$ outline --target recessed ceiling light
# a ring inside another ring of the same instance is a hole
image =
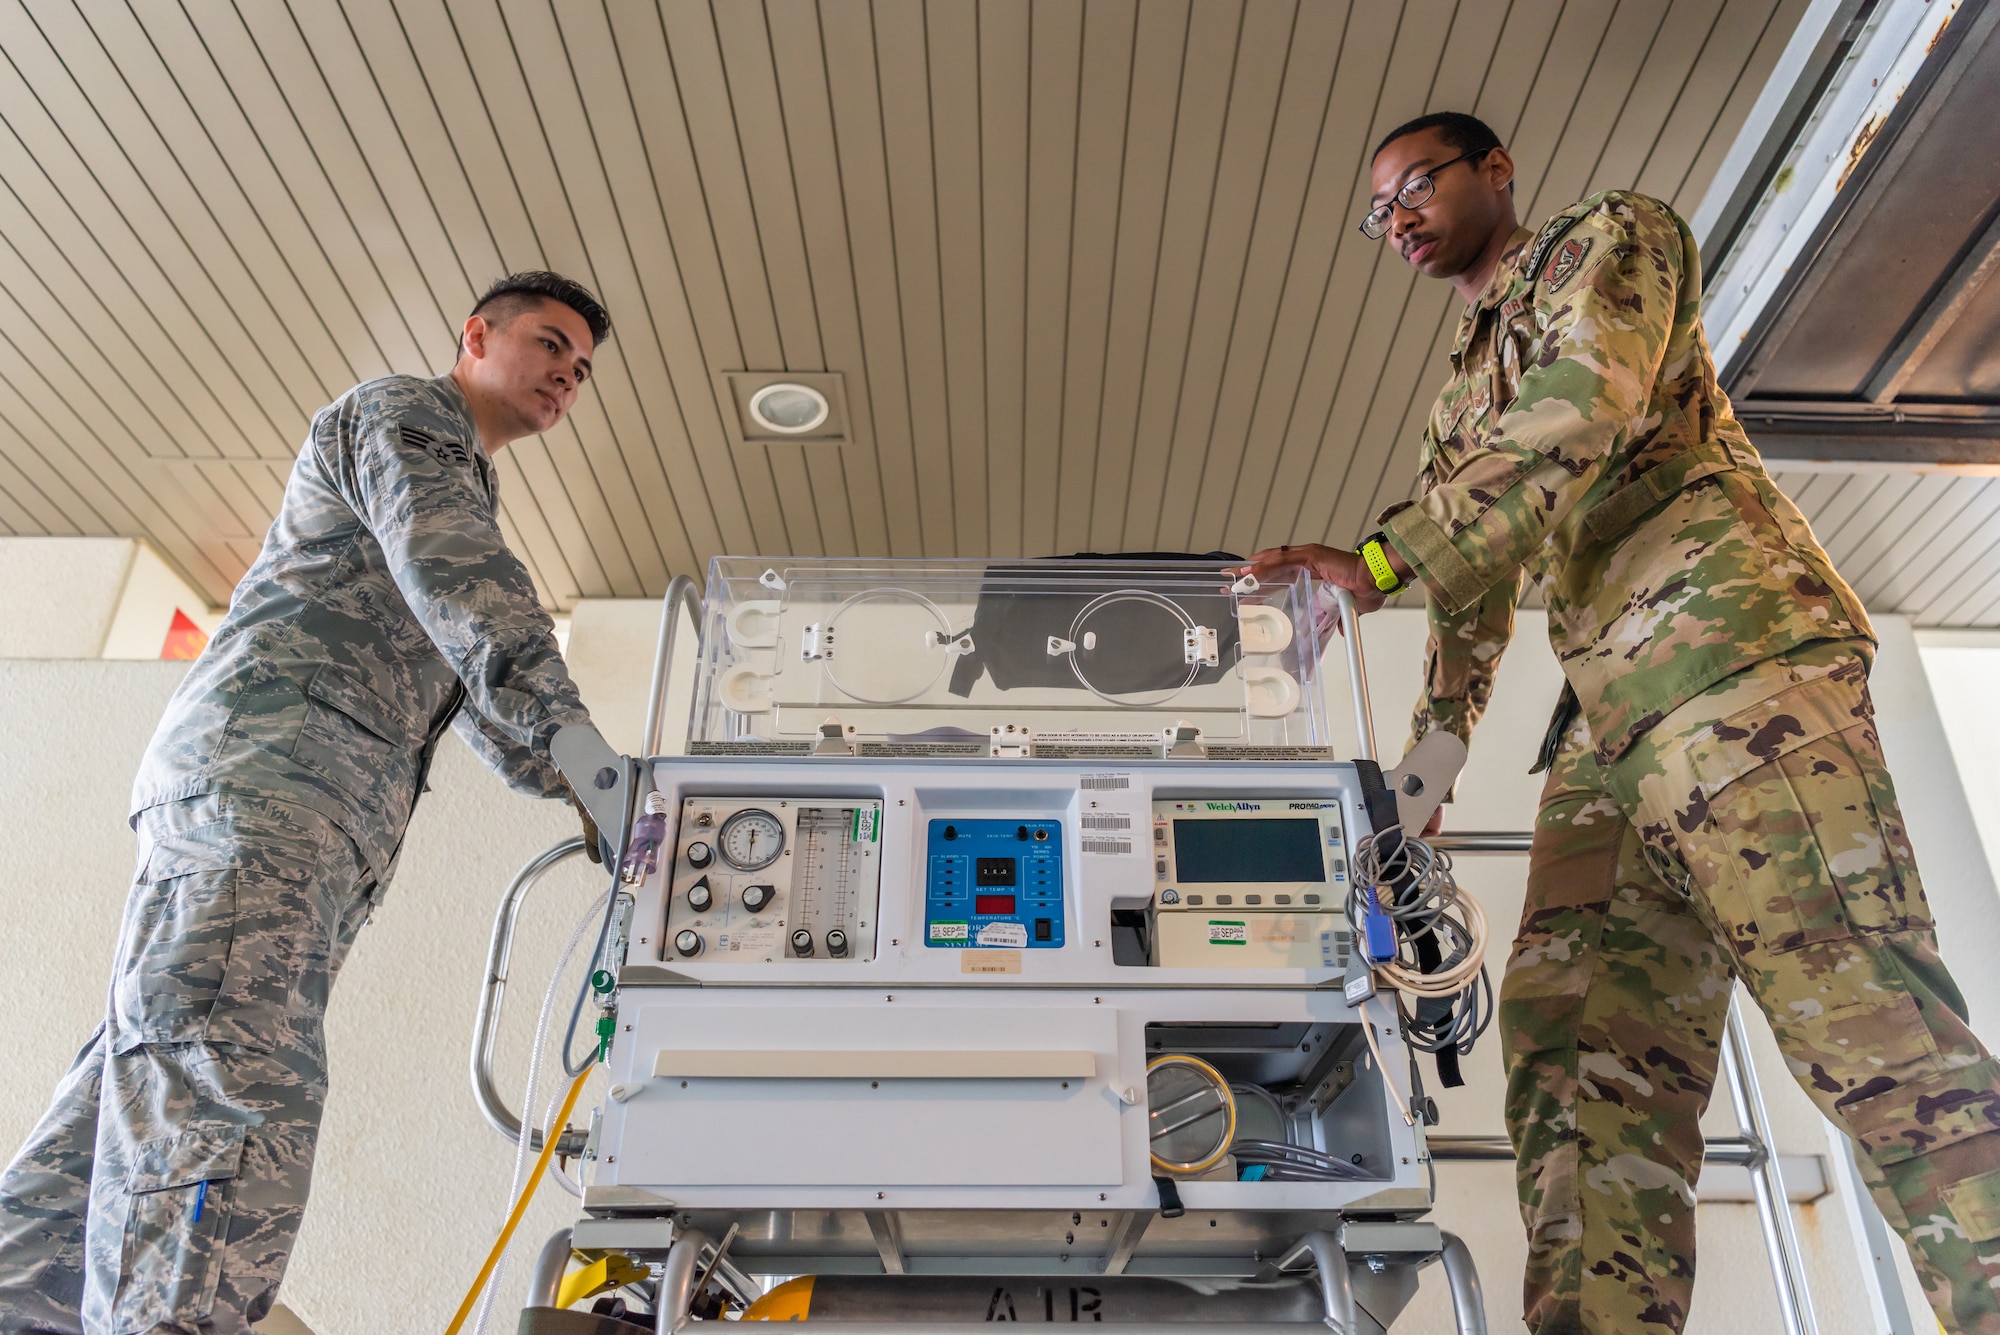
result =
[[[817,389],[799,383],[781,382],[761,387],[751,395],[747,407],[753,424],[778,434],[797,435],[813,431],[826,421],[830,413],[829,399]]]

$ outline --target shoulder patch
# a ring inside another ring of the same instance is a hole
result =
[[[1581,267],[1593,246],[1595,238],[1587,237],[1582,238],[1568,237],[1559,244],[1550,258],[1542,277],[1552,292],[1560,289]]]
[[[441,438],[419,428],[405,425],[399,429],[406,446],[425,450],[443,463],[465,467],[471,466],[472,459],[465,446],[457,441]]]

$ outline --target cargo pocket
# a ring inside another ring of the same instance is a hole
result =
[[[129,898],[111,990],[112,1050],[121,1053],[145,1043],[202,1042],[224,982],[235,932],[237,875],[221,850],[187,846],[176,841],[156,845]]]
[[[2000,1238],[2000,1170],[1992,1170],[1944,1187],[1940,1193],[1954,1219],[1974,1243],[1990,1242]]]
[[[116,1330],[150,1330],[160,1325],[191,1329],[206,1324],[213,1308],[223,1260],[223,1247],[243,1149],[244,1129],[238,1125],[190,1130],[142,1145],[127,1177],[128,1204],[117,1279],[112,1302]]]
[[[278,1041],[301,973],[302,950],[317,916],[311,907],[311,880],[318,864],[317,850],[294,841],[256,833],[226,819],[205,825],[153,835],[127,907],[111,988],[111,1051],[124,1054],[141,1045],[220,1041],[268,1050]]]
[[[1688,747],[1687,756],[1705,811],[1701,827],[1682,836],[1694,860],[1713,868],[1714,883],[1706,889],[1727,933],[1741,942],[1749,925],[1764,948],[1776,953],[1849,937],[1858,929],[1880,930],[1896,926],[1878,889],[1877,870],[1888,866],[1878,833],[1872,846],[1864,827],[1875,828],[1874,809],[1864,776],[1838,733],[1855,725],[1852,687],[1827,678],[1796,684],[1705,729]],[[1884,886],[1896,880],[1892,867]]]
[[[324,780],[357,818],[365,818],[383,828],[400,828],[410,812],[416,790],[415,747],[422,734],[394,705],[349,674],[324,664],[304,687],[307,709],[291,754],[297,762]]]

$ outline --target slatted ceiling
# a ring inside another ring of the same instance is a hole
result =
[[[1434,389],[1434,379],[1455,328],[1457,305],[1443,286],[1422,284],[1385,248],[1349,231],[1370,192],[1364,157],[1381,132],[1415,112],[1397,105],[1396,72],[1393,67],[1374,108],[1375,121],[1365,142],[1355,145],[1353,181],[1338,236],[1356,263],[1368,265],[1367,304],[1346,348],[1341,374],[1341,396],[1326,411],[1314,454],[1318,482],[1289,514],[1284,506],[1269,508],[1254,546],[1261,546],[1321,523],[1328,534],[1358,533],[1387,500],[1407,494],[1416,455],[1414,444]],[[1463,36],[1466,50],[1498,54],[1499,45],[1483,30],[1461,32],[1455,13],[1445,42],[1423,84],[1432,88],[1454,63],[1454,40]],[[1519,102],[1497,103],[1486,96],[1494,62],[1489,56],[1473,103],[1484,117],[1503,128],[1519,115]],[[1533,30],[1549,20],[1547,9],[1519,5],[1506,12],[1507,25]],[[1386,366],[1377,360],[1386,351],[1388,364],[1410,373],[1410,379],[1383,375]],[[1414,421],[1417,435],[1396,429]],[[1526,95],[1526,87],[1516,86],[1515,97]]]
[[[1589,99],[1590,89],[1580,88],[1564,113],[1562,147],[1538,186],[1524,169],[1522,191],[1534,201],[1525,216],[1535,217],[1559,205],[1545,202],[1606,188],[1634,185],[1628,170],[1606,175],[1606,164],[1638,160],[1640,189],[1654,172],[1655,158],[1691,139],[1688,155],[1700,144],[1698,135],[1670,136],[1666,127],[1673,121],[1698,126],[1704,135],[1712,135],[1720,107],[1746,82],[1741,65],[1727,77],[1696,77],[1706,51],[1731,48],[1737,32],[1725,29],[1723,6],[1708,2],[1697,6],[1682,5],[1672,14],[1652,13],[1657,19],[1639,62],[1640,74],[1595,157],[1586,190],[1571,192],[1557,178],[1590,143],[1573,131],[1577,108]],[[1395,439],[1394,467],[1385,467],[1366,514],[1408,493],[1407,475],[1414,463],[1414,441],[1429,406],[1428,386],[1412,394],[1410,418]],[[1775,59],[1775,49],[1767,41],[1777,17],[1774,11],[1750,16],[1759,23],[1755,40],[1733,48],[1764,47],[1764,60]],[[1673,188],[1653,187],[1686,212],[1695,201],[1677,197],[1688,190],[1688,172],[1677,170]],[[1458,308],[1454,302],[1443,321],[1435,363],[1441,359],[1455,329]],[[1482,115],[1504,128],[1510,111],[1483,97],[1476,103]],[[1596,53],[1617,42],[1616,18],[1597,35]],[[1343,513],[1329,525],[1330,535],[1340,538],[1348,518]],[[1605,63],[1598,57],[1587,66],[1591,80],[1602,75]],[[1782,33],[1787,35],[1801,5],[1794,2]],[[1536,91],[1559,96],[1560,83]],[[1515,142],[1527,131],[1525,118]]]
[[[1199,451],[1199,471],[1184,474],[1178,486],[1184,491],[1189,549],[1212,550],[1220,543],[1248,451],[1229,447],[1246,437],[1286,297],[1287,270],[1313,220],[1309,193],[1327,136],[1327,111],[1350,17],[1345,5],[1305,6],[1296,12],[1269,150],[1263,160],[1252,235],[1248,244],[1235,304],[1228,321],[1225,359],[1214,370],[1215,386],[1190,454]]]
[[[1955,626],[1992,625],[1996,597],[2000,597],[2000,560],[1989,548],[1977,563],[1956,579],[1945,585],[1930,598],[1919,602],[1916,614],[1920,624]]]
[[[503,527],[548,602],[653,592],[718,550],[1006,554],[1128,547],[1237,548],[1319,536],[1350,541],[1380,506],[1408,493],[1416,443],[1456,323],[1456,300],[1351,231],[1367,193],[1366,151],[1388,126],[1429,107],[1470,105],[1512,138],[1527,218],[1593,189],[1635,185],[1691,211],[1807,0],[1407,1],[1394,7],[1313,0],[784,1],[560,6],[545,0],[403,0],[109,7],[58,0],[0,1],[0,447],[0,526],[11,532],[140,532],[218,603],[255,551],[311,412],[360,377],[440,369],[461,311],[494,273],[554,266],[598,287],[620,327],[570,422],[502,454]],[[2000,488],[1812,475],[1799,479],[1804,508],[1874,590],[1958,617],[1998,616],[2000,557],[1979,541],[2000,509]],[[844,373],[852,446],[732,446],[715,371],[786,368]],[[1919,550],[1868,538],[1870,526],[1914,520],[1937,531]]]
[[[1772,479],[1797,503],[1866,607],[1876,611],[1900,611],[1923,625],[1989,625],[2000,612],[2000,479],[1949,474],[1776,472]]]
[[[1217,321],[1227,321],[1226,311],[1197,309],[1204,286],[1227,284],[1227,277],[1212,267],[1209,244],[1219,224],[1226,237],[1243,218],[1242,182],[1229,169],[1243,161],[1246,141],[1268,142],[1269,122],[1255,123],[1270,105],[1269,92],[1287,44],[1283,31],[1273,31],[1271,6],[1252,4],[1243,7],[1194,5],[1189,16],[1150,312],[1130,431],[1133,447],[1118,546],[1158,550],[1163,511],[1174,502],[1168,490],[1177,420],[1190,388],[1188,380],[1190,350],[1218,335]],[[1244,69],[1243,102],[1236,101],[1238,67]],[[1231,244],[1216,237],[1218,250]]]
[[[1951,519],[1980,489],[1976,486],[1960,486],[1965,479],[1943,474],[1924,475],[1881,525],[1851,549],[1841,567],[1851,580],[1875,587],[1880,583],[1885,565],[1892,571],[1906,567],[1922,554],[1908,550],[1950,523]]]
[[[1937,508],[1935,520],[1907,535],[1909,544],[1917,548],[1901,561],[1885,561],[1883,570],[1870,572],[1867,578],[1879,584],[1877,599],[1881,605],[1904,606],[1941,581],[1959,573],[1975,561],[1986,534],[2000,536],[1993,520],[2000,509],[2000,487],[1991,479],[1958,479],[1958,484]]]
[[[1028,158],[1034,172],[1043,153],[1049,161],[1033,183],[1031,230],[1046,226],[1055,242],[1053,217],[1070,236],[1069,254],[1032,263],[1030,299],[1024,553],[1122,548],[1130,477],[1135,473],[1136,437],[1173,152],[1182,85],[1192,8],[1182,0],[1157,4],[1092,6],[1081,13],[1080,57],[1073,91],[1054,78],[1032,87],[1030,101],[1039,123]],[[1050,24],[1046,38],[1038,12],[1035,22],[1038,62],[1045,42],[1060,49],[1072,47],[1068,23]],[[1043,467],[1056,470],[1054,506],[1028,501]],[[1038,322],[1037,307],[1062,316],[1061,336]],[[1050,384],[1062,390],[1037,412],[1038,389]],[[1067,145],[1058,137],[1065,118],[1074,118],[1077,130]],[[1046,423],[1056,450],[1038,443],[1038,425]],[[1055,174],[1073,162],[1073,184]]]

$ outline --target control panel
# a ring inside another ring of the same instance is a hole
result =
[[[1153,804],[1154,901],[1158,911],[1200,910],[1219,907],[1325,912],[1342,912],[1348,888],[1347,850],[1341,810],[1338,801],[1209,799],[1155,800]]]
[[[1065,939],[1062,827],[1060,820],[972,819],[932,819],[928,825],[925,898],[927,946],[946,948],[1061,948]]]
[[[670,961],[718,957],[739,962],[795,960],[872,960],[880,885],[881,801],[868,799],[760,798],[687,797],[683,802],[670,879],[661,958]]]
[[[1349,872],[1341,808],[1337,801],[1212,799],[1154,800],[1153,805],[1154,909],[1151,963],[1168,967],[1345,968],[1351,941],[1344,914]]]

